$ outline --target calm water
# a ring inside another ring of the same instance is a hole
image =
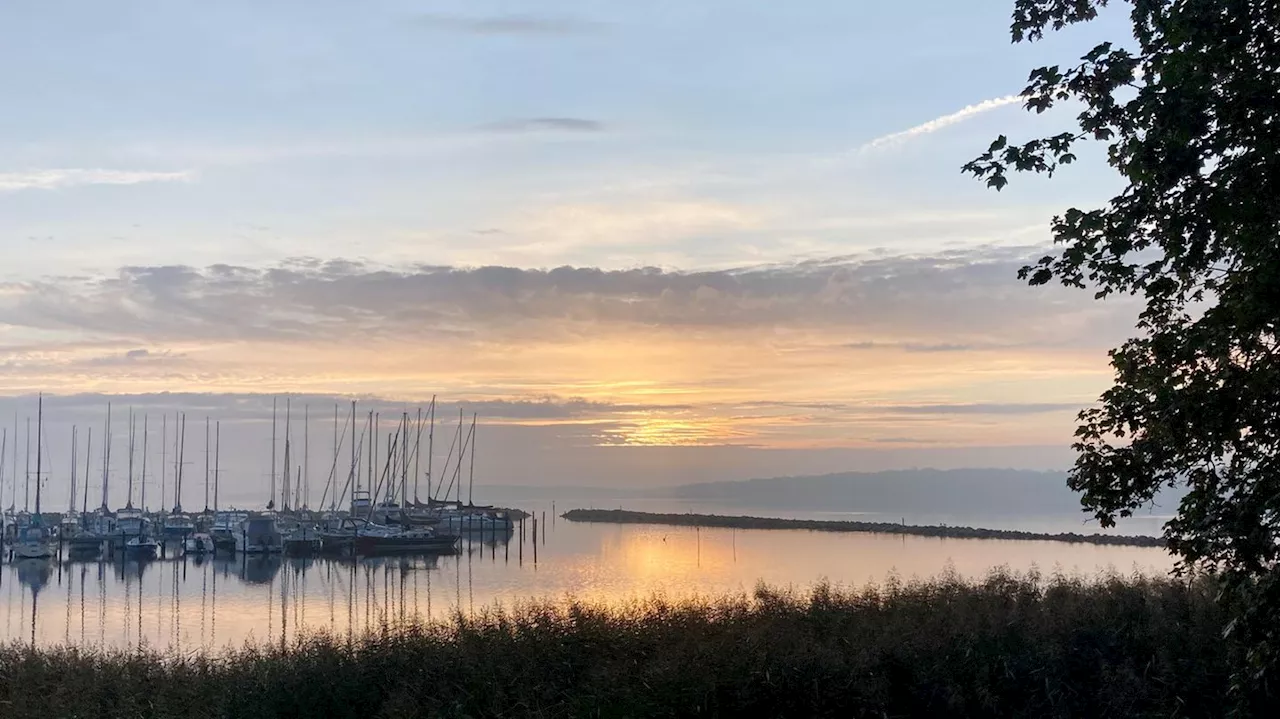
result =
[[[663,594],[670,598],[749,591],[760,581],[801,590],[823,580],[848,586],[883,580],[889,575],[929,577],[951,567],[963,575],[980,576],[994,566],[1091,573],[1101,570],[1164,572],[1172,563],[1162,550],[1039,542],[960,540],[856,534],[581,524],[555,520],[549,506],[536,551],[529,535],[522,544],[518,531],[509,542],[465,542],[459,556],[351,559],[229,558],[116,562],[25,561],[0,565],[0,639],[41,644],[134,647],[141,641],[155,648],[216,649],[249,641],[281,641],[309,628],[358,633],[387,620],[442,616],[533,599],[574,597],[612,602]],[[1028,528],[1052,528],[1053,519]]]

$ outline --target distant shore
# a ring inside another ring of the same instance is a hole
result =
[[[984,539],[1050,541],[1104,545],[1151,547],[1164,547],[1163,538],[1146,536],[1066,533],[1045,533],[939,525],[930,526],[880,522],[787,519],[779,518],[693,514],[670,514],[625,510],[587,509],[572,509],[560,515],[568,521],[624,524],[647,524],[717,528],[756,529],[780,529],[837,532],[858,532],[961,539]]]

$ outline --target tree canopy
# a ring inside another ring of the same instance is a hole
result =
[[[1038,113],[1063,104],[1081,107],[1071,130],[1016,143],[1002,136],[963,169],[999,191],[1014,172],[1053,173],[1074,162],[1080,142],[1106,143],[1108,162],[1125,180],[1125,189],[1099,208],[1066,210],[1051,222],[1055,249],[1019,274],[1033,286],[1054,282],[1092,290],[1098,298],[1127,293],[1145,300],[1134,337],[1110,353],[1115,382],[1095,406],[1080,413],[1070,485],[1082,493],[1082,504],[1106,526],[1150,502],[1161,488],[1185,483],[1187,491],[1174,518],[1165,525],[1166,537],[1182,568],[1217,572],[1245,610],[1231,628],[1249,646],[1247,677],[1257,689],[1280,669],[1280,351],[1277,334],[1280,304],[1280,0],[1128,0],[1133,36],[1097,45],[1071,64],[1034,69],[1022,94],[1027,109]],[[1014,42],[1039,40],[1045,33],[1095,19],[1108,0],[1016,0],[1011,30]]]

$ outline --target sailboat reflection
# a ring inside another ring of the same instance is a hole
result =
[[[40,558],[22,559],[16,562],[17,575],[21,584],[30,588],[34,594],[39,592],[48,582],[52,575],[53,569],[52,560]]]
[[[38,609],[38,599],[40,591],[48,582],[52,575],[53,567],[50,559],[40,558],[19,559],[16,563],[17,574],[20,583],[30,588],[32,597],[32,609],[31,614],[30,637],[31,644],[34,646],[36,642],[36,632]]]

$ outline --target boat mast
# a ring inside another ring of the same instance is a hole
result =
[[[111,437],[111,404],[109,401],[106,424],[104,447],[103,475],[102,490],[102,503],[101,507],[104,513],[109,513],[108,496]]]
[[[133,471],[134,443],[136,425],[134,419],[132,407],[130,407],[128,415],[129,425],[128,460],[127,462],[128,472],[128,492],[127,496],[126,509],[132,509]]]
[[[354,432],[354,425],[356,413],[356,401],[353,399],[351,410],[352,435],[351,438],[351,467],[348,482],[354,489],[358,489],[357,454],[359,442]],[[336,493],[333,501],[337,501]]]
[[[4,481],[5,459],[7,456],[7,427],[0,431],[0,498],[2,498]]]
[[[12,446],[12,470],[13,476],[11,480],[11,503],[8,511],[12,512],[16,507],[16,486],[18,459],[18,434],[19,428],[18,415],[15,411],[14,422],[14,443]]]
[[[92,428],[90,425],[87,432],[86,457],[82,494],[83,494],[82,514],[87,514],[87,503],[90,472],[90,460],[92,448]]]
[[[38,396],[37,437],[36,468],[36,491],[35,518],[38,524],[42,524],[41,509],[41,486],[40,477],[42,469],[42,449],[39,435],[42,430],[42,392]]]
[[[270,483],[269,498],[266,506],[267,510],[272,510],[274,506],[275,482],[276,473],[277,415],[277,399],[273,397],[271,456]]]
[[[477,414],[473,413],[473,421],[470,434],[471,438],[470,442],[471,446],[469,477],[468,502],[469,506],[474,506],[473,500],[474,480],[475,445],[476,437],[476,424]]]
[[[26,417],[26,445],[24,477],[24,512],[29,512],[30,508],[30,476],[31,470],[30,465],[31,435],[30,418]]]
[[[375,490],[374,476],[376,460],[376,440],[378,429],[378,421],[379,415],[371,410],[370,415],[371,429],[369,438],[368,479],[368,490],[370,493],[370,499],[371,505],[374,500],[372,494]]]
[[[181,426],[180,413],[175,412],[174,462],[175,492],[175,504],[180,505],[180,468],[179,439]]]
[[[429,432],[428,441],[428,458],[426,478],[427,480],[427,487],[428,505],[432,496],[431,483],[433,475],[432,470],[434,447],[434,426],[436,410],[436,396],[433,396],[432,402],[430,408]]]
[[[304,445],[303,474],[301,508],[307,510],[309,499],[309,404],[304,404]],[[295,506],[298,502],[295,498]]]
[[[208,515],[210,508],[209,504],[210,492],[210,423],[209,418],[206,414],[205,443],[204,494],[205,496],[204,509],[204,513]]]
[[[452,490],[452,482],[446,486],[443,478],[448,475],[448,467],[453,458],[455,448],[457,447],[460,440],[461,425],[459,425],[447,452],[445,460],[443,464],[441,481],[437,483],[436,491],[444,490],[441,497],[441,502],[449,502],[449,495]]]
[[[141,493],[140,506],[145,513],[147,507],[146,502],[146,470],[148,447],[148,415],[144,414],[143,443],[140,481],[141,487]]]
[[[77,458],[78,454],[77,427],[73,424],[71,435],[71,463],[70,485],[68,509],[68,514],[74,514],[74,503],[77,493]],[[0,458],[3,453],[0,449]],[[0,470],[0,476],[2,476],[2,470]]]
[[[160,510],[162,513],[166,504],[165,488],[167,465],[167,413],[162,414],[162,436],[161,440],[162,456],[160,487],[161,495]]]
[[[401,466],[402,464],[400,498],[400,506],[403,512],[406,506],[408,469],[408,412],[402,412]]]
[[[185,465],[185,413],[180,414],[179,439],[179,444],[177,448],[176,455],[175,503],[173,513],[178,514],[182,514],[181,499],[181,495],[183,483],[183,477]]]
[[[338,444],[338,402],[333,402],[333,472],[329,472],[329,481],[333,482],[334,498],[329,504],[330,508],[337,502],[338,484],[332,480],[338,476],[338,453],[343,451]],[[320,509],[322,513],[324,509],[324,495],[320,495]],[[329,494],[329,485],[325,485],[325,494]]]
[[[419,490],[421,441],[422,417],[422,410],[418,406],[417,411],[415,440],[414,457],[414,502],[415,508],[419,503]]]
[[[456,496],[459,505],[461,505],[461,471],[464,454],[466,454],[467,446],[470,436],[462,436],[462,442],[460,446],[458,461],[455,471],[456,489]],[[464,425],[463,409],[459,407],[459,434],[461,437],[461,431]]]
[[[220,471],[219,467],[220,455],[220,421],[215,423],[215,444],[214,467],[214,483],[213,506],[215,514],[218,512],[219,502]]]
[[[290,485],[293,479],[291,468],[290,445],[290,414],[291,398],[286,397],[286,418],[284,442],[284,461],[281,485],[281,509],[285,512],[289,512],[289,491]]]

